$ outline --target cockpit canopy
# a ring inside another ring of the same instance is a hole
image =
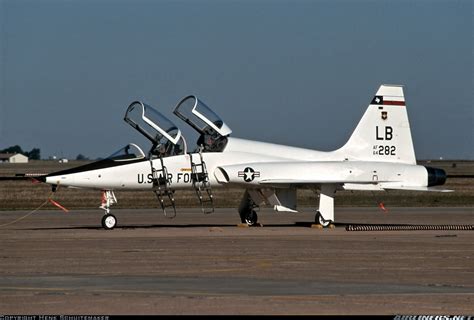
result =
[[[155,145],[159,145],[161,140],[164,138],[171,142],[172,144],[176,145],[181,137],[181,132],[173,122],[172,122],[162,114],[152,107],[140,101],[134,101],[127,109],[124,120],[147,138]]]
[[[131,143],[126,146],[115,152],[107,158],[107,159],[115,161],[128,161],[146,158],[144,153],[138,145]]]
[[[176,115],[190,125],[201,134],[208,132],[212,129],[221,136],[228,136],[232,131],[215,112],[210,109],[204,102],[200,100],[193,94],[182,99],[175,108],[174,113]]]
[[[125,114],[124,120],[149,140],[153,143],[147,157],[159,156],[160,157],[176,155],[187,153],[187,147],[186,142],[180,131],[176,125],[161,113],[152,107],[140,101],[135,101],[129,105]],[[195,152],[222,152],[227,144],[229,134],[233,131],[224,123],[218,115],[214,112],[203,102],[193,95],[191,95],[182,99],[175,108],[174,114],[184,121],[197,131],[200,135],[197,142],[198,150]]]
[[[186,151],[181,144],[184,144],[184,139],[182,139],[181,132],[175,124],[154,108],[140,101],[136,101],[128,106],[124,119],[124,120],[153,143],[148,155],[149,157],[158,156],[162,157],[181,154]]]
[[[182,99],[177,105],[173,113],[197,131],[200,135],[197,144],[201,151],[206,152],[220,152],[224,150],[228,140],[227,138],[232,131],[215,112],[214,112],[203,102],[193,95],[191,95]]]

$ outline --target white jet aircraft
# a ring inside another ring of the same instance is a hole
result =
[[[373,191],[396,190],[423,191],[450,191],[431,188],[445,183],[446,175],[444,170],[417,165],[402,85],[381,85],[349,140],[343,147],[334,151],[326,152],[230,137],[232,131],[213,111],[194,95],[183,98],[174,109],[174,114],[200,133],[196,150],[190,151],[180,130],[167,118],[147,104],[137,101],[130,104],[123,119],[152,142],[151,150],[146,154],[135,144],[130,144],[105,159],[82,166],[41,176],[38,180],[53,185],[53,191],[58,185],[79,188],[91,188],[103,191],[101,208],[105,210],[101,225],[106,229],[113,229],[117,223],[116,217],[110,213],[110,206],[117,202],[114,190],[150,190],[156,194],[165,215],[176,214],[174,192],[178,190],[195,189],[204,214],[214,212],[212,188],[239,187],[246,190],[238,210],[242,223],[257,225],[258,219],[255,208],[264,203],[274,206],[275,211],[296,212],[297,188],[307,188],[319,191],[319,206],[315,216],[315,222],[325,227],[335,221],[334,210],[334,197],[337,190],[362,190]]]

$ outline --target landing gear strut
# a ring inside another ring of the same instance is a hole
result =
[[[334,185],[323,184],[320,191],[319,208],[316,213],[315,218],[315,223],[320,225],[323,227],[327,227],[334,222],[334,198],[336,190],[336,186]]]
[[[117,203],[117,201],[113,191],[109,190],[104,190],[102,194],[102,203],[100,207],[98,207],[106,211],[102,219],[102,227],[107,230],[111,230],[115,227],[117,223],[117,219],[114,215],[110,214],[110,206],[116,203]]]
[[[258,216],[255,210],[254,209],[258,207],[253,200],[248,191],[245,191],[245,192],[239,207],[239,213],[241,220],[242,224],[246,224],[249,226],[254,226],[258,224]]]

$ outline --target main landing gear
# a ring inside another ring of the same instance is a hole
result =
[[[241,219],[242,223],[245,223],[250,226],[254,226],[258,224],[258,216],[255,210],[251,210],[242,215],[241,214]]]
[[[321,225],[323,227],[328,227],[331,223],[333,221],[329,220],[325,220],[319,210],[317,211],[316,212],[315,219],[315,223]]]
[[[319,208],[316,212],[315,219],[315,223],[320,225],[323,227],[329,227],[334,221],[334,198],[336,190],[336,185],[329,185],[323,184],[321,187],[319,201]]]
[[[337,185],[329,184],[323,184],[321,187],[319,197],[319,207],[315,215],[315,224],[325,228],[330,227],[334,221],[334,198],[337,187]],[[252,190],[246,190],[241,201],[238,211],[241,219],[242,224],[245,224],[249,226],[255,226],[259,225],[258,218],[255,208],[258,208],[258,204],[252,199],[257,199],[257,196],[252,197]]]
[[[102,194],[102,203],[100,207],[98,207],[106,211],[102,219],[102,227],[107,230],[112,230],[117,224],[117,219],[114,215],[110,214],[110,206],[116,203],[117,203],[117,201],[113,191],[109,190],[104,190]]]
[[[259,206],[252,200],[252,198],[248,192],[249,191],[245,191],[244,195],[241,201],[239,208],[239,213],[241,220],[242,224],[246,224],[249,226],[257,226],[258,224],[258,216],[255,210],[253,210]]]

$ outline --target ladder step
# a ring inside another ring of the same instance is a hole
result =
[[[192,163],[191,166],[194,167],[204,167],[204,164],[202,163]]]
[[[202,212],[206,214],[214,212],[213,199],[211,188],[209,181],[209,177],[206,166],[201,153],[199,153],[201,163],[194,163],[191,158],[191,180],[197,196],[199,201],[201,205]]]
[[[191,179],[195,182],[200,182],[204,181],[208,179],[207,173],[192,173],[191,175]]]
[[[156,186],[166,186],[167,184],[167,179],[156,179],[158,180],[153,179],[153,184]]]
[[[151,161],[152,179],[153,187],[153,191],[157,197],[161,206],[163,213],[166,217],[173,218],[176,216],[176,209],[174,195],[173,191],[170,188],[170,180],[168,177],[168,172],[166,167],[164,165],[163,160],[160,156],[161,168],[156,170],[153,166],[153,161]],[[170,217],[166,209],[171,208],[171,215]]]

